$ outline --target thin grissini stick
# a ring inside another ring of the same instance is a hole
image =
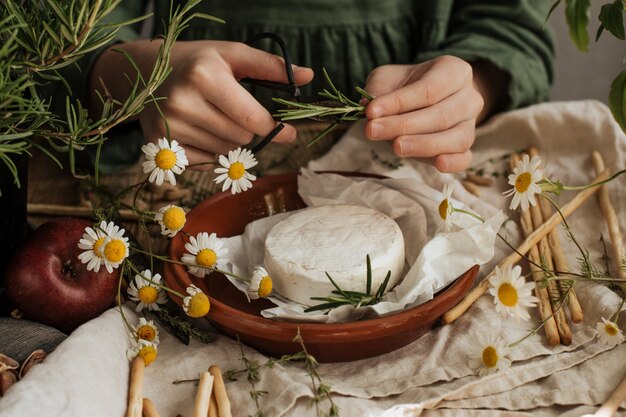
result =
[[[215,393],[213,392],[210,398],[210,402],[208,414],[208,417],[218,417],[218,408],[217,403],[215,399]]]
[[[535,294],[539,300],[538,304],[538,308],[542,321],[545,321],[544,329],[547,341],[550,346],[557,346],[560,342],[560,338],[556,322],[554,317],[549,294],[547,288],[541,288],[535,284]],[[530,259],[529,266],[533,278],[536,283],[540,282],[543,277],[543,271],[532,262],[540,264],[538,248],[534,245],[530,250],[528,255]],[[532,232],[532,221],[530,217],[530,213],[527,212],[528,216],[520,218],[520,225],[524,231]]]
[[[474,174],[470,173],[466,173],[465,180],[466,180],[476,185],[483,186],[490,186],[494,184],[494,179],[491,177]]]
[[[621,267],[621,261],[623,257],[622,236],[620,231],[618,218],[610,199],[607,186],[603,185],[599,187],[598,200],[608,226],[609,233],[611,241],[612,253],[613,260],[617,263],[617,267],[616,276],[619,278],[625,278],[626,274]],[[592,154],[593,165],[596,172],[603,171],[605,170],[605,165],[602,156],[598,151],[594,151]]]
[[[539,300],[538,304],[538,308],[542,321],[545,321],[544,329],[547,341],[550,346],[557,346],[560,342],[560,338],[558,329],[553,311],[549,293],[547,288],[535,285],[535,294]],[[530,259],[529,266],[534,281],[537,285],[543,278],[543,271],[535,264],[541,264],[538,246],[533,246],[530,250],[528,255]],[[525,237],[531,235],[534,230],[532,216],[530,210],[522,210],[520,214],[520,226]],[[512,168],[517,165],[520,159],[519,155],[515,153],[511,155],[510,163]]]
[[[28,203],[27,208],[27,213],[30,215],[53,216],[65,216],[88,217],[92,217],[94,212],[93,208],[77,206],[32,203]],[[138,221],[138,216],[129,209],[119,209],[119,216],[121,220],[132,221]]]
[[[212,365],[209,369],[209,371],[214,378],[213,389],[213,393],[217,404],[219,417],[232,417],[231,411],[231,407],[229,399],[226,391],[224,382],[220,368],[216,365]]]
[[[461,180],[461,183],[466,190],[477,197],[480,197],[480,192],[479,187],[475,184],[469,181],[465,180]]]
[[[560,298],[560,293],[558,285],[554,280],[550,280],[547,284],[548,291],[561,342],[564,346],[571,344],[572,338],[571,330],[568,324],[564,309],[564,302],[560,307],[556,304]],[[542,258],[545,260],[548,270],[553,271],[554,269],[552,254],[548,242],[547,237],[543,237],[538,243],[539,258],[533,261],[542,265]],[[539,228],[544,222],[543,214],[540,205],[540,197],[536,205],[529,207],[533,225],[535,229]],[[528,152],[530,157],[538,156],[537,148],[531,147]]]
[[[556,305],[560,297],[560,292],[557,283],[553,279],[547,282],[547,288],[557,326],[561,344],[567,345],[571,344],[572,338],[571,330],[568,324],[564,309],[564,300],[561,306]],[[547,239],[545,237],[539,241],[538,250],[538,257],[532,260],[541,266],[543,260],[545,260],[548,270],[553,271],[554,267],[552,255]],[[543,222],[543,218],[540,207],[537,205],[530,208],[533,224],[535,228],[539,227]],[[539,279],[543,278],[544,271],[539,268]]]
[[[541,238],[545,236],[557,226],[562,220],[560,213],[554,213],[544,224],[524,240],[517,250],[501,261],[498,267],[503,268],[507,266],[511,266],[518,262],[530,249],[538,243]],[[493,271],[480,281],[480,282],[473,290],[469,292],[461,302],[444,314],[442,321],[443,324],[450,324],[462,315],[479,297],[485,293],[489,286],[489,278],[493,275]],[[581,191],[570,201],[561,208],[561,212],[565,218],[572,213],[597,191],[598,187],[592,187]],[[609,178],[609,173],[605,170],[602,174],[593,179],[593,183],[604,181]]]
[[[143,416],[146,417],[160,417],[160,416],[153,402],[148,398],[144,398],[143,401]]]
[[[142,417],[143,401],[143,397],[142,393],[145,365],[144,361],[142,357],[136,356],[131,363],[131,369],[128,399],[128,404],[126,417]]]
[[[207,417],[209,409],[210,401],[214,377],[207,371],[200,373],[198,388],[196,397],[194,410],[193,417]]]
[[[549,234],[548,239],[552,253],[555,269],[565,275],[569,272],[569,265],[562,248],[559,235],[556,229]],[[572,323],[579,323],[583,321],[584,315],[576,293],[574,287],[569,288],[568,303]],[[552,215],[552,211],[548,202],[544,199],[540,199],[540,203],[544,217],[547,218]],[[558,281],[561,285],[562,294],[565,294],[567,289],[564,281]]]

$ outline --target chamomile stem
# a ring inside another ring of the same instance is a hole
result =
[[[556,308],[552,309],[555,310],[539,324],[539,326],[532,330],[522,338],[508,345],[508,347],[512,349],[520,344],[533,335],[537,334],[555,314],[557,314],[564,304],[565,299],[566,300],[573,288],[573,285],[568,288],[566,293],[559,298],[557,303],[555,303]]]
[[[220,273],[248,283],[250,282],[250,279],[245,278],[237,275],[228,271],[196,264],[188,263],[183,262],[174,260],[166,256],[158,255],[139,249],[134,249],[138,252],[155,258],[162,261],[179,265],[195,267],[202,268],[212,271]]]
[[[468,210],[460,209],[459,209],[452,207],[452,213],[456,212],[465,214],[475,219],[476,219],[482,223],[486,222],[485,221],[484,219],[477,214]]]
[[[187,296],[183,294],[166,286],[147,277],[140,271],[131,263],[130,265],[129,263],[130,268],[137,274],[147,281],[166,291],[167,291],[183,299]]]
[[[117,297],[117,301],[118,309],[123,320],[129,332],[129,333],[133,334],[133,338],[134,336],[135,338],[133,329],[126,317],[123,311],[123,309],[121,303],[121,286],[123,279],[124,273],[124,269],[123,266],[120,272],[120,276],[118,282]],[[129,265],[131,265],[130,262]]]
[[[607,179],[603,181],[582,186],[563,186],[564,191],[565,190],[582,190],[595,187],[600,186],[607,183],[611,181],[617,177],[625,173],[626,173],[626,170],[620,170]]]

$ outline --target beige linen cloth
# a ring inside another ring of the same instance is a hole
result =
[[[621,301],[615,294],[601,285],[581,283],[576,287],[585,315],[584,322],[573,327],[574,339],[570,346],[547,347],[542,333],[531,337],[511,352],[512,366],[510,370],[483,377],[475,376],[466,363],[476,336],[495,331],[511,342],[523,336],[538,320],[536,309],[531,312],[533,322],[524,322],[497,316],[491,296],[484,296],[463,316],[451,325],[435,328],[410,345],[385,355],[361,361],[319,366],[319,374],[330,385],[341,416],[455,416],[582,415],[604,401],[626,372],[626,344],[610,349],[593,341],[596,321],[613,314]],[[35,368],[0,401],[0,416],[123,416],[125,409],[129,366],[125,353],[128,344],[119,314],[111,310],[76,330],[43,364]],[[476,164],[483,164],[486,171],[503,172],[507,163],[499,156],[532,144],[538,146],[547,166],[547,174],[569,185],[588,183],[594,176],[590,158],[591,150],[598,149],[603,153],[607,166],[613,171],[626,167],[626,138],[602,103],[591,101],[544,104],[500,115],[479,129],[474,151]],[[146,369],[144,395],[152,399],[162,416],[191,416],[195,395],[194,384],[172,385],[173,380],[193,378],[213,364],[219,364],[223,370],[243,369],[238,343],[224,336],[208,346],[193,342],[188,346],[162,331],[158,361]],[[357,124],[325,157],[310,164],[310,168],[374,172],[396,177],[413,177],[439,190],[446,183],[456,184],[453,196],[483,216],[490,216],[509,205],[500,193],[507,187],[502,178],[479,199],[465,191],[458,183],[460,176],[439,173],[429,166],[403,160],[399,169],[386,168],[395,160],[386,143],[371,143],[362,138],[362,125]],[[310,381],[301,364],[293,363],[262,370],[256,389],[269,391],[258,403],[266,416],[315,416]],[[606,234],[606,225],[596,202],[593,198],[572,215],[570,223],[577,237],[589,251],[594,261],[601,265],[600,234]],[[257,410],[249,394],[251,388],[243,375],[237,382],[226,383],[235,416],[255,415]],[[621,178],[608,185],[623,230],[626,230],[626,179]],[[507,221],[501,230],[513,244],[520,243],[520,233],[514,222]],[[481,269],[481,278],[510,251],[500,242],[493,261]],[[576,250],[564,239],[564,245],[572,267],[576,267]],[[244,346],[246,358],[264,362],[266,357]],[[560,199],[563,204],[574,195],[567,191]],[[127,307],[127,315],[136,322],[135,313]],[[326,412],[328,403],[322,402],[321,406]]]

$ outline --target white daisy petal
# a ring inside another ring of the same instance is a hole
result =
[[[530,318],[526,308],[535,306],[538,301],[536,297],[531,294],[531,288],[535,288],[533,283],[525,283],[521,275],[521,269],[518,265],[514,268],[509,267],[502,269],[496,267],[494,273],[489,280],[490,287],[489,293],[494,296],[494,302],[497,312],[519,319],[526,320]]]
[[[509,353],[509,349],[501,338],[493,334],[482,335],[475,340],[474,344],[470,347],[471,351],[470,357],[467,365],[481,376],[487,375],[504,370],[510,367],[511,361],[506,357]]]
[[[544,175],[540,167],[541,161],[539,157],[535,156],[531,160],[526,153],[513,170],[513,174],[509,175],[509,184],[514,187],[503,194],[507,197],[513,195],[513,199],[510,205],[510,209],[514,210],[521,205],[522,210],[527,210],[531,204],[533,207],[536,203],[536,195],[541,193],[541,187],[537,184],[543,179]]]
[[[187,265],[188,272],[193,275],[199,277],[203,277],[214,269],[223,269],[228,261],[227,255],[228,251],[214,233],[209,234],[205,232],[201,232],[195,238],[190,236],[190,241],[184,246],[188,253],[182,254],[181,261]]]
[[[606,319],[602,316],[601,321],[597,322],[596,327],[596,334],[600,343],[604,344],[608,346],[615,346],[621,344],[624,340],[624,335],[622,331],[615,322]]]
[[[243,148],[237,148],[236,150],[228,152],[228,156],[220,155],[218,159],[220,166],[213,171],[218,175],[214,181],[218,184],[223,182],[222,191],[224,192],[230,189],[232,194],[236,194],[247,189],[252,188],[252,181],[256,180],[256,176],[250,174],[247,170],[257,165],[257,161],[251,151]]]

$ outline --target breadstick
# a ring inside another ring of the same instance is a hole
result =
[[[153,402],[148,398],[144,398],[143,401],[143,416],[146,417],[160,417],[160,416]]]
[[[493,185],[494,181],[492,177],[484,176],[470,173],[466,173],[466,175],[465,179],[470,182],[480,186],[489,186]]]
[[[548,240],[552,253],[555,269],[564,274],[569,273],[569,266],[561,245],[561,241],[557,231],[555,228],[548,236]],[[583,321],[584,315],[576,293],[574,287],[569,288],[568,305],[571,319],[573,323],[579,323]],[[544,218],[549,218],[552,214],[549,204],[546,200],[541,199],[540,204]],[[566,294],[567,290],[566,285],[562,285],[561,288],[562,294]],[[559,284],[563,284],[563,281],[559,281]]]
[[[553,315],[556,321],[558,331],[561,343],[564,345],[570,345],[572,340],[572,335],[571,330],[568,324],[564,309],[564,301],[561,306],[554,305],[560,298],[560,292],[557,284],[553,279],[547,282],[547,287],[552,307]],[[544,258],[548,269],[554,271],[552,254],[546,236],[539,241],[538,248],[539,257],[533,261],[540,264]],[[535,229],[539,228],[544,222],[543,214],[540,205],[540,197],[537,205],[529,207],[533,225]],[[537,148],[531,147],[528,152],[530,157],[538,156]]]
[[[465,180],[461,180],[461,183],[466,190],[472,194],[478,197],[480,196],[480,191],[477,185],[469,181]]]
[[[131,363],[130,386],[129,384],[128,403],[126,417],[141,417],[143,405],[142,397],[143,397],[142,393],[145,364],[142,357],[136,356]]]
[[[219,417],[232,417],[231,412],[231,407],[229,399],[227,395],[223,378],[220,369],[217,365],[212,365],[209,369],[209,371],[214,378],[214,386],[213,391],[215,399],[217,404],[218,412]]]
[[[554,213],[544,224],[524,240],[521,245],[517,248],[517,252],[514,252],[500,262],[499,267],[502,268],[515,264],[529,251],[531,247],[535,246],[541,238],[545,236],[557,226],[563,220],[558,213]],[[480,296],[484,294],[489,287],[489,278],[493,275],[493,271],[483,278],[475,288],[469,292],[461,302],[444,314],[441,320],[443,324],[450,324],[462,315]],[[563,217],[567,217],[573,212],[598,190],[597,186],[580,191],[577,195],[560,209]],[[594,183],[606,180],[609,176],[608,171],[605,170],[593,180]]]
[[[208,417],[218,417],[218,408],[217,403],[215,399],[215,392],[213,392],[210,398],[210,404],[209,406]]]
[[[622,237],[619,226],[619,222],[615,211],[610,199],[606,185],[599,186],[598,200],[608,226],[609,233],[611,241],[612,253],[612,258],[617,264],[616,276],[619,278],[624,278],[626,274],[621,267],[623,256]],[[603,171],[605,170],[605,165],[602,156],[598,151],[594,151],[592,154],[594,168],[596,172]]]
[[[211,394],[213,385],[213,376],[208,372],[201,372],[200,375],[193,416],[194,417],[207,417],[209,409],[210,401]]]

